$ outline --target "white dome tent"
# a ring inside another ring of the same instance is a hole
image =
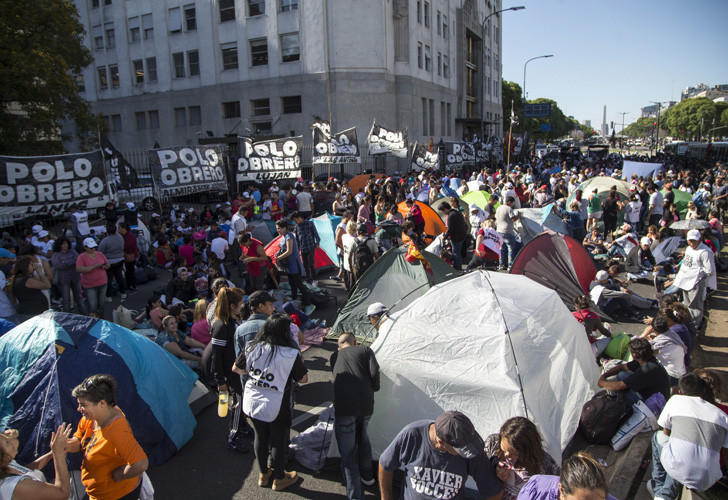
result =
[[[577,322],[556,293],[523,276],[478,271],[438,285],[383,323],[376,342],[372,345],[381,369],[381,389],[375,396],[375,411],[368,428],[374,454],[378,456],[405,425],[420,419],[435,418],[445,410],[459,410],[469,416],[482,437],[497,432],[504,421],[513,416],[526,416],[536,423],[544,438],[547,451],[560,463],[561,452],[575,433],[583,404],[594,394],[599,372],[582,325]]]

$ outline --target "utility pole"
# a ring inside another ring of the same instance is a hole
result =
[[[619,112],[616,114],[621,114],[622,118],[622,125],[620,133],[623,137],[624,125],[624,118],[626,114],[629,114],[629,112]],[[623,140],[624,139],[620,140],[620,152],[622,149],[622,144]]]

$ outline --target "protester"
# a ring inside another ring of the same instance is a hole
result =
[[[349,500],[363,500],[364,496],[361,485],[371,486],[375,482],[372,464],[372,452],[367,431],[367,427],[374,409],[374,393],[380,389],[379,366],[373,352],[369,347],[357,345],[355,336],[350,333],[343,333],[338,340],[338,350],[331,355],[330,364],[333,374],[335,419],[334,428]]]
[[[618,500],[608,493],[608,485],[604,475],[604,468],[594,459],[587,455],[579,453],[568,458],[562,464],[560,476],[538,475],[532,477],[519,493],[518,500],[580,500],[589,499]]]
[[[83,461],[81,467],[81,479],[90,500],[114,499],[129,500],[138,498],[142,487],[142,474],[147,470],[149,462],[146,455],[134,437],[132,430],[122,410],[117,406],[116,401],[118,388],[117,383],[111,375],[100,374],[89,377],[73,389],[73,396],[78,402],[78,410],[82,415],[76,431],[68,443],[67,453],[83,452]]]
[[[58,285],[61,290],[63,312],[71,312],[71,294],[73,294],[73,302],[77,307],[79,314],[83,315],[87,314],[86,307],[82,294],[80,280],[80,276],[76,268],[76,263],[78,256],[77,252],[71,248],[69,240],[65,237],[60,237],[55,242],[53,254],[51,258],[51,262],[57,274]]]
[[[205,348],[205,344],[187,335],[178,329],[178,322],[175,316],[169,315],[162,318],[162,325],[163,329],[157,334],[155,342],[178,358],[191,368],[196,369],[200,368],[202,350]]]
[[[211,341],[210,326],[207,321],[206,314],[208,306],[208,302],[204,299],[199,299],[195,305],[193,315],[193,323],[190,332],[190,337],[195,340],[206,346]]]
[[[14,266],[12,278],[12,295],[17,304],[16,308],[17,314],[17,320],[20,322],[25,321],[49,309],[50,304],[42,291],[50,289],[51,285],[40,264],[33,260],[32,256],[23,256],[18,258]]]
[[[279,269],[286,273],[291,290],[293,300],[296,300],[299,290],[301,293],[303,302],[307,305],[309,301],[309,295],[303,281],[302,276],[304,272],[304,267],[299,250],[298,244],[293,234],[288,231],[288,221],[281,220],[276,223],[278,233],[281,237],[279,251],[276,256]],[[285,261],[285,265],[281,264]]]
[[[137,285],[135,264],[140,255],[139,249],[136,236],[133,232],[128,224],[124,222],[118,223],[118,233],[124,238],[124,258],[125,276],[124,276],[127,292],[132,293],[136,292],[136,285]]]
[[[689,308],[696,325],[701,325],[703,317],[703,310],[707,286],[711,279],[715,279],[716,271],[714,261],[710,251],[701,242],[701,233],[697,230],[689,230],[687,236],[688,247],[672,286],[683,290],[684,304]]]
[[[607,328],[608,324],[604,324],[601,320],[598,314],[590,310],[590,300],[588,295],[579,295],[574,300],[575,311],[571,313],[584,327],[593,352],[596,358],[602,354],[611,341],[612,337],[611,331]],[[593,334],[598,330],[601,335],[599,338]]]
[[[241,261],[246,265],[248,279],[246,288],[251,293],[264,289],[268,268],[268,257],[264,250],[264,245],[258,240],[252,237],[251,233],[246,233],[239,237],[239,243],[242,249]]]
[[[664,367],[659,363],[649,342],[643,338],[631,339],[628,345],[629,351],[633,359],[631,362],[620,364],[604,372],[599,379],[598,386],[611,391],[625,391],[625,395],[634,403],[640,400],[646,400],[655,393],[661,393],[666,401],[670,396],[670,382],[668,374]],[[607,380],[611,376],[616,376],[616,380]]]
[[[454,266],[455,270],[461,270],[462,266],[462,250],[467,237],[467,224],[463,215],[460,211],[453,209],[449,203],[445,202],[441,202],[438,206],[439,210],[446,214],[446,220],[447,230],[444,235],[445,239],[449,238],[452,244],[452,250],[454,261]]]
[[[110,266],[106,268],[107,278],[106,301],[111,301],[112,291],[112,284],[115,279],[122,300],[127,299],[124,277],[124,254],[125,242],[124,237],[117,233],[115,224],[108,223],[106,227],[107,236],[102,239],[98,246],[98,252],[104,255]]]
[[[171,279],[166,288],[166,292],[165,296],[167,305],[170,305],[174,303],[174,298],[186,304],[196,298],[196,291],[193,279],[190,278],[189,270],[185,267],[179,267],[176,271],[176,276]]]
[[[516,255],[520,247],[515,237],[514,222],[520,218],[520,214],[517,214],[513,209],[515,202],[515,198],[511,197],[506,199],[505,204],[500,206],[495,212],[496,230],[502,237],[503,242],[500,254],[500,263],[499,270],[505,270],[511,268]]]
[[[313,222],[305,217],[303,213],[299,211],[295,211],[290,216],[295,225],[294,233],[299,247],[305,271],[305,279],[310,283],[314,283],[316,278],[315,253],[319,247],[320,241],[320,237]]]

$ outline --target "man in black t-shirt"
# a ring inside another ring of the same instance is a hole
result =
[[[444,238],[449,238],[452,242],[453,266],[456,270],[460,270],[462,266],[462,247],[467,237],[468,231],[467,224],[462,213],[455,209],[447,202],[441,202],[438,207],[440,211],[446,214],[447,218],[446,222],[447,228]]]
[[[330,364],[334,377],[334,407],[335,413],[334,430],[341,459],[342,470],[346,481],[347,495],[349,499],[363,499],[362,483],[368,486],[374,484],[374,476],[371,446],[367,432],[367,426],[374,409],[374,394],[380,387],[379,366],[373,352],[369,347],[357,345],[355,336],[350,333],[343,333],[338,340],[338,351],[333,353],[330,359]]]
[[[599,380],[598,385],[610,391],[626,391],[626,395],[634,404],[639,400],[646,400],[651,396],[658,392],[662,393],[666,401],[670,396],[670,380],[665,368],[659,363],[648,340],[644,338],[638,338],[629,341],[629,349],[634,361],[619,365],[603,373]],[[607,380],[607,378],[616,375],[616,380]]]

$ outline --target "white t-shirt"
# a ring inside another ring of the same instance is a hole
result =
[[[260,213],[262,221],[263,220],[271,220],[271,214],[270,214],[272,207],[272,202],[269,198],[263,203],[262,210]]]
[[[75,220],[77,231],[80,235],[87,236],[90,232],[90,228],[88,222],[88,215],[86,211],[77,211],[72,214],[72,216]]]
[[[350,261],[349,260],[351,252],[353,249],[356,239],[355,237],[347,233],[342,236],[342,243],[344,250],[344,256],[343,260],[344,270],[351,271]]]
[[[663,197],[661,193],[655,190],[650,196],[649,201],[649,205],[655,207],[652,211],[652,215],[661,215],[664,213],[663,208]]]
[[[247,229],[247,222],[244,216],[237,212],[231,219],[231,224],[228,236],[228,244],[232,244],[235,240],[236,235],[243,232]]]
[[[641,201],[638,200],[634,201],[630,201],[627,205],[625,209],[625,218],[630,224],[634,224],[640,221],[640,212],[642,205]]]
[[[303,191],[296,196],[299,211],[305,211],[307,212],[312,211],[313,196],[310,193]]]
[[[658,419],[658,424],[671,432],[667,444],[663,447],[660,458],[665,471],[673,478],[689,488],[701,491],[706,490],[722,477],[719,461],[720,447],[728,448],[728,415],[715,406],[698,397],[679,395],[673,395],[668,401]]]
[[[685,256],[674,281],[674,285],[679,288],[687,291],[692,290],[699,281],[705,277],[709,277],[715,273],[712,256],[708,250],[700,247],[696,249],[688,246],[685,251]]]
[[[225,253],[229,248],[228,242],[222,237],[217,237],[212,240],[211,245],[211,251],[216,254],[220,261],[225,260]]]

